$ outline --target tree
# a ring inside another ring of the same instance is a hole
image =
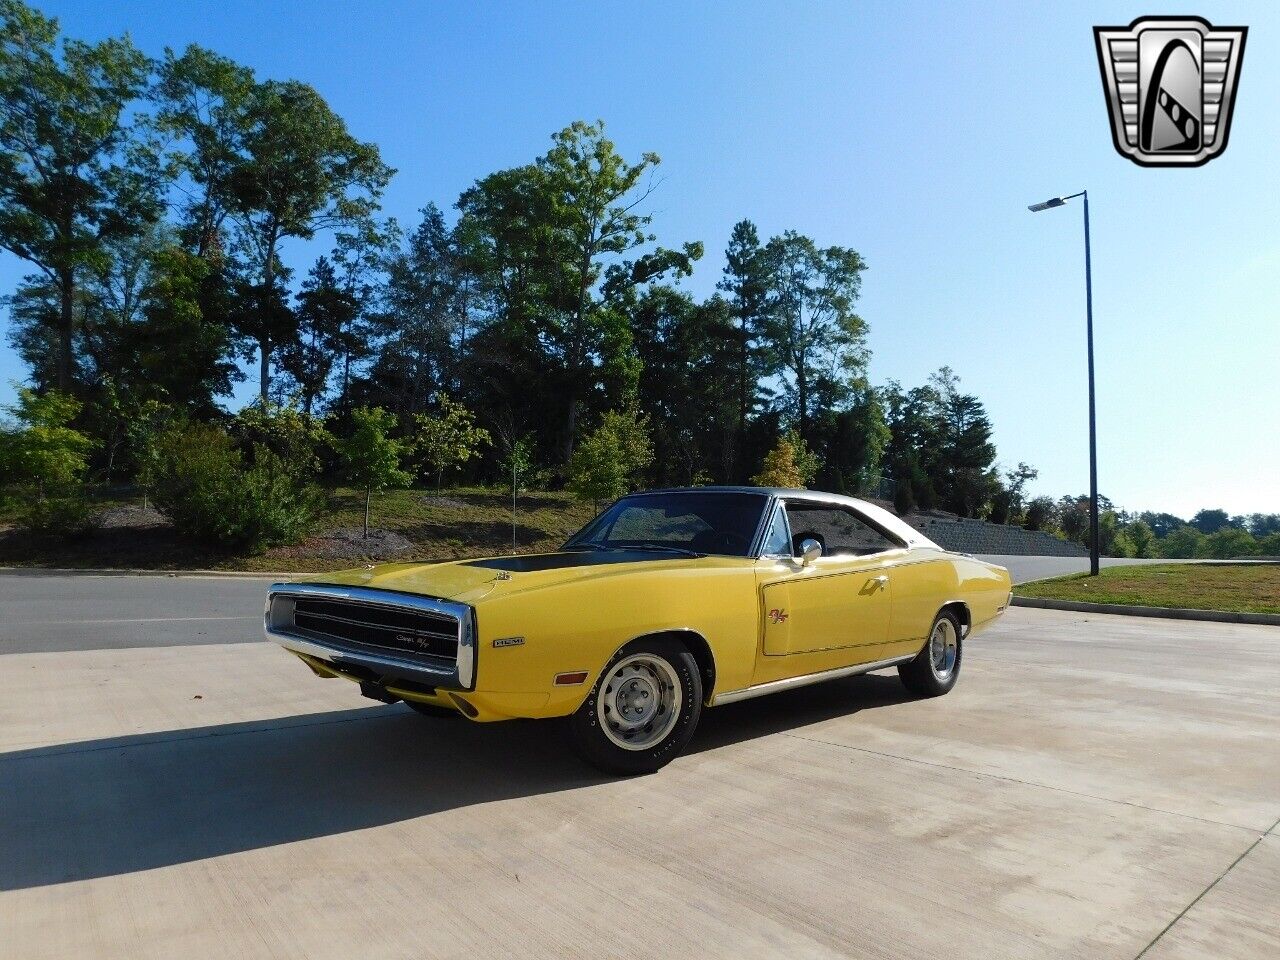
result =
[[[532,466],[532,441],[527,437],[502,437],[507,452],[500,463],[504,476],[509,476],[511,480],[512,514],[512,548],[513,554],[517,549],[517,527],[516,523],[517,501],[521,478],[527,476]]]
[[[25,501],[21,517],[23,523],[30,528],[55,533],[75,533],[89,524],[88,507],[80,483],[87,468],[87,456],[95,445],[91,439],[70,426],[80,410],[80,404],[72,397],[54,392],[39,396],[29,389],[19,388],[17,403],[8,410],[18,422],[17,428],[0,431],[0,485],[13,484],[23,492]]]
[[[348,228],[371,216],[393,171],[382,162],[376,146],[356,140],[313,87],[294,81],[267,81],[254,87],[245,107],[244,158],[229,172],[230,217],[235,223],[238,250],[250,265],[253,281],[248,287],[250,309],[239,312],[239,330],[258,346],[260,399],[265,402],[269,394],[271,357],[278,348],[292,338],[291,315],[277,308],[282,301],[280,245],[287,238],[311,239],[318,230]]]
[[[1207,535],[1231,526],[1231,520],[1229,515],[1225,510],[1217,509],[1201,509],[1189,522],[1192,527]]]
[[[1099,551],[1101,555],[1113,557],[1127,557],[1133,555],[1134,548],[1125,529],[1120,523],[1118,515],[1113,511],[1107,511],[1100,514],[1099,521]]]
[[[941,427],[935,413],[939,400],[931,386],[918,387],[904,392],[900,384],[891,380],[877,392],[890,434],[884,453],[883,462],[894,484],[895,509],[902,515],[917,507],[929,510],[935,506],[937,495],[930,469],[937,459],[941,441]]]
[[[0,247],[35,265],[57,293],[57,311],[53,318],[56,345],[55,386],[63,393],[72,389],[77,296],[82,275],[100,256],[103,242],[136,232],[159,215],[159,170],[137,136],[145,121],[139,114],[126,123],[129,107],[144,89],[151,64],[126,36],[90,44],[65,38],[58,50],[58,24],[17,0],[0,0]]]
[[[244,152],[250,125],[249,107],[255,90],[254,71],[212,51],[192,44],[179,56],[167,48],[159,66],[155,93],[158,104],[156,123],[161,132],[176,137],[181,148],[172,156],[177,170],[187,182],[180,184],[187,199],[181,212],[182,230],[188,249],[201,259],[221,257],[223,227],[231,207],[233,178],[246,159]]]
[[[1019,462],[1017,468],[1005,474],[1005,482],[997,492],[993,500],[991,520],[997,523],[1021,523],[1024,510],[1024,495],[1027,484],[1038,478],[1038,471],[1024,462]]]
[[[1065,496],[1059,500],[1058,509],[1058,523],[1064,535],[1069,540],[1086,543],[1090,526],[1089,497],[1079,496],[1075,497]]]
[[[1156,539],[1150,526],[1143,519],[1138,519],[1127,526],[1125,531],[1133,548],[1133,556],[1137,558],[1148,558],[1152,556]]]
[[[1267,514],[1255,513],[1243,518],[1236,518],[1240,521],[1239,525],[1244,527],[1256,538],[1261,538],[1280,532],[1280,514]]]
[[[1184,526],[1168,533],[1160,543],[1160,556],[1167,558],[1193,558],[1199,554],[1204,535],[1194,527]]]
[[[252,454],[258,448],[266,449],[279,458],[281,468],[302,480],[309,481],[319,473],[321,466],[321,452],[333,445],[333,438],[326,428],[323,420],[291,404],[268,403],[248,406],[237,413],[231,423],[231,432],[241,453]]]
[[[148,505],[148,495],[153,492],[162,467],[161,456],[161,445],[165,436],[181,422],[181,416],[172,409],[155,400],[148,400],[138,405],[129,418],[126,433],[130,455],[134,463],[136,484],[143,494],[142,506],[145,511]]]
[[[760,343],[769,362],[768,372],[781,376],[789,409],[801,437],[807,439],[815,401],[827,406],[840,405],[852,387],[864,378],[867,360],[866,323],[854,312],[865,264],[856,250],[838,247],[819,248],[811,239],[790,231],[770,240],[763,253],[768,272],[768,290],[765,313],[760,326]]]
[[[631,490],[637,474],[652,462],[652,450],[646,418],[633,409],[606,412],[599,426],[578,445],[569,463],[568,488],[581,499],[592,501],[593,509],[602,501],[612,501]]]
[[[1056,524],[1057,508],[1051,497],[1041,496],[1033,499],[1027,504],[1024,521],[1025,529],[1045,531]]]
[[[1280,531],[1267,534],[1257,539],[1258,556],[1276,559],[1280,559]]]
[[[304,412],[309,415],[325,394],[342,347],[341,338],[352,322],[358,310],[353,298],[340,286],[332,261],[322,256],[312,268],[296,298],[297,337],[283,347],[281,361],[283,367],[298,385]]]
[[[715,474],[730,481],[738,424],[737,384],[734,366],[737,350],[729,303],[716,296],[699,305],[687,294],[665,284],[655,284],[638,297],[630,316],[637,354],[641,367],[637,391],[639,407],[647,412],[652,429],[655,460],[654,481],[662,485],[688,485]]]
[[[489,432],[475,425],[475,415],[460,403],[442,393],[436,396],[436,411],[434,415],[415,414],[411,443],[416,456],[435,473],[437,496],[441,491],[443,474],[448,469],[458,468],[477,455],[481,446],[491,443]]]
[[[94,445],[92,440],[70,426],[81,409],[81,403],[68,395],[52,392],[40,396],[28,388],[19,388],[17,403],[7,409],[19,425],[17,429],[5,432],[3,463],[8,482],[32,486],[40,497],[51,488],[64,488],[79,482],[87,469],[87,457]]]
[[[404,244],[389,255],[379,308],[372,319],[372,327],[382,341],[378,356],[366,379],[365,389],[403,414],[422,413],[434,392],[460,389],[472,328],[470,287],[455,233],[449,229],[440,210],[433,203],[421,210],[423,219]]]
[[[1258,552],[1257,541],[1249,532],[1227,525],[1205,536],[1198,547],[1196,556],[1214,559],[1232,559],[1252,556]]]
[[[408,486],[412,480],[412,474],[400,468],[401,460],[407,451],[406,444],[391,437],[389,433],[397,427],[395,415],[380,408],[361,407],[353,410],[351,416],[353,428],[350,435],[335,441],[335,447],[344,465],[348,477],[355,486],[365,491],[364,538],[368,539],[371,496],[373,492],[391,488]]]
[[[879,479],[882,460],[891,437],[877,392],[861,386],[851,396],[845,409],[824,411],[814,419],[811,429],[813,436],[813,447],[824,451],[822,466],[816,478],[822,488],[851,495],[860,495],[872,490]]]
[[[1171,532],[1187,525],[1187,521],[1170,513],[1159,513],[1146,511],[1139,514],[1139,519],[1148,525],[1157,539],[1163,539]]]
[[[700,243],[685,243],[680,251],[648,247],[656,238],[646,232],[652,217],[636,212],[653,190],[645,181],[660,159],[648,152],[634,165],[624,160],[604,133],[604,124],[576,122],[553,136],[550,150],[531,164],[485,176],[460,197],[458,230],[466,264],[475,272],[482,295],[489,300],[492,315],[483,348],[477,348],[495,395],[512,408],[532,404],[562,424],[558,440],[566,462],[574,449],[579,423],[595,401],[625,405],[631,401],[638,373],[627,312],[638,288],[669,274],[688,275],[703,249]],[[532,398],[523,384],[536,388]]]
[[[930,385],[936,398],[935,416],[938,445],[931,473],[940,497],[948,509],[962,516],[976,516],[998,490],[998,481],[994,470],[995,448],[991,440],[992,427],[981,402],[976,396],[960,393],[960,379],[950,367],[944,366],[930,377]]]
[[[730,307],[736,326],[734,341],[736,347],[731,368],[737,407],[737,425],[731,443],[727,444],[725,471],[727,479],[736,479],[741,455],[740,450],[745,440],[747,419],[756,408],[761,361],[756,342],[765,311],[768,292],[768,264],[754,224],[745,218],[734,226],[726,253],[726,264],[718,288],[728,294]]]
[[[752,483],[757,486],[795,488],[804,488],[812,481],[820,466],[819,458],[809,450],[803,438],[794,430],[780,437],[776,445],[766,456],[759,473],[752,478]]]

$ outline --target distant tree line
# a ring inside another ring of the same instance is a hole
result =
[[[789,231],[763,239],[749,219],[734,225],[715,295],[699,300],[679,287],[705,253],[701,241],[659,242],[651,211],[659,157],[622,158],[600,123],[575,122],[552,136],[547,151],[525,164],[479,177],[446,211],[428,201],[411,227],[380,215],[380,200],[394,172],[306,83],[259,78],[251,69],[195,44],[151,60],[125,37],[90,43],[60,37],[57,23],[18,0],[0,0],[0,245],[32,268],[9,297],[10,342],[31,373],[0,451],[1,479],[49,516],[83,517],[74,492],[87,480],[133,483],[206,539],[261,544],[291,537],[305,522],[316,481],[348,482],[364,491],[445,480],[566,487],[597,503],[638,485],[797,483],[894,500],[900,511],[934,508],[1077,536],[1060,503],[1049,516],[1023,494],[1036,472],[1025,464],[1001,473],[984,405],[947,366],[916,388],[868,383],[868,325],[856,310],[867,265],[857,251]],[[18,455],[35,432],[75,440],[61,460]],[[248,366],[255,371],[256,404],[233,416],[222,407]],[[217,518],[251,496],[275,505],[220,535]],[[330,247],[309,266],[288,262],[288,254],[319,237]]]

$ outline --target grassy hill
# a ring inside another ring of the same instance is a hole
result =
[[[395,490],[374,496],[369,540],[362,538],[364,499],[360,492],[342,488],[331,492],[310,536],[297,545],[277,547],[255,556],[232,554],[190,544],[179,538],[161,515],[150,509],[143,511],[139,498],[105,495],[99,498],[100,527],[80,537],[59,542],[41,539],[15,528],[0,515],[0,565],[97,568],[261,570],[300,572],[335,570],[371,562],[395,560],[435,561],[513,552],[511,495],[486,489],[464,488],[443,491]],[[569,494],[530,492],[517,498],[515,550],[522,553],[554,549],[592,517],[591,505],[577,502]]]

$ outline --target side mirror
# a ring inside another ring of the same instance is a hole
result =
[[[821,557],[823,553],[823,549],[821,545],[817,540],[810,538],[804,538],[799,545],[802,565],[806,566],[812,563]]]

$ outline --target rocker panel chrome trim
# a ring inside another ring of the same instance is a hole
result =
[[[909,654],[902,656],[768,682],[745,688],[714,695],[711,702],[712,706],[730,703],[802,687],[813,684],[871,672],[909,662],[915,658],[918,654]]]

